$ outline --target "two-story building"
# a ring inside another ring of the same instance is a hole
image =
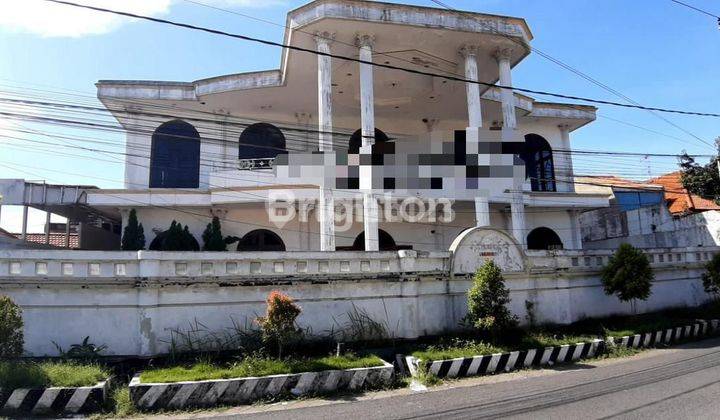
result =
[[[173,219],[187,226],[198,240],[213,215],[220,218],[224,234],[240,237],[239,250],[282,250],[389,249],[446,250],[459,233],[472,226],[490,226],[509,231],[517,242],[531,249],[581,249],[580,211],[608,205],[607,194],[579,194],[574,190],[570,134],[595,119],[595,107],[537,101],[512,91],[512,69],[530,54],[532,34],[526,22],[519,18],[359,0],[316,0],[288,13],[279,69],[219,76],[190,82],[103,80],[97,83],[98,97],[127,131],[125,189],[88,191],[87,204],[100,209],[120,210],[125,224],[129,210],[135,208],[150,243],[157,232],[167,229]],[[282,210],[268,203],[283,204]]]

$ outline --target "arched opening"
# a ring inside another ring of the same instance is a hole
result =
[[[527,247],[531,250],[556,250],[563,249],[563,245],[561,240],[557,234],[553,230],[546,227],[539,227],[532,230],[527,237]]]
[[[180,120],[175,120],[164,123],[156,129],[152,136],[149,188],[199,188],[200,151],[200,136],[196,129],[190,124]]]
[[[379,247],[379,251],[386,251],[397,250],[398,248],[393,238],[390,234],[380,228],[378,231]],[[353,243],[352,250],[356,250],[361,251],[365,250],[365,245],[364,232],[361,232],[356,238]]]
[[[286,251],[285,245],[281,238],[275,233],[269,230],[263,229],[259,229],[249,232],[240,239],[237,248],[238,251]]]
[[[530,178],[532,191],[556,191],[556,187],[552,149],[547,141],[541,136],[534,134],[529,134],[525,136],[525,151],[521,156],[525,163],[526,169],[526,177]]]
[[[360,148],[362,145],[362,130],[358,128],[351,136],[349,142],[348,149],[348,153],[356,154],[359,153]],[[388,137],[382,130],[375,128],[375,144],[379,143],[386,142],[390,139]]]
[[[286,153],[286,140],[280,129],[273,125],[268,123],[256,123],[247,127],[241,134],[239,138],[239,159],[261,159],[274,158],[281,153]]]

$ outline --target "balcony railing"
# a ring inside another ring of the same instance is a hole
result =
[[[242,170],[270,169],[273,168],[275,162],[275,158],[258,158],[256,159],[239,159],[238,164],[238,169]]]

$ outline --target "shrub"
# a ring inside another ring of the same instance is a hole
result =
[[[510,312],[506,305],[510,302],[509,291],[506,287],[500,268],[491,260],[485,263],[476,273],[473,284],[468,292],[468,312],[463,321],[478,330],[494,335],[503,330],[517,326],[517,317]]]
[[[282,358],[282,350],[285,345],[300,337],[301,331],[296,324],[296,319],[301,313],[301,308],[295,304],[292,298],[277,291],[272,291],[267,298],[267,309],[266,316],[257,318],[257,322],[261,326],[264,338],[267,342],[276,343],[278,350],[278,357]]]
[[[121,245],[121,250],[128,250],[132,251],[137,250],[141,250],[145,248],[145,238],[143,225],[138,223],[138,221],[135,209],[131,209],[129,214],[127,226],[124,229]]]
[[[99,346],[89,342],[89,336],[86,336],[81,344],[72,344],[69,349],[70,350],[64,351],[57,343],[53,342],[61,357],[70,359],[93,360],[97,359],[103,355],[101,353],[108,347],[104,344]]]
[[[188,226],[183,227],[182,224],[172,220],[169,230],[159,233],[151,243],[149,248],[150,250],[169,251],[199,251],[200,248],[198,242],[190,232]]]
[[[602,269],[602,281],[605,293],[609,295],[615,294],[619,300],[626,302],[630,301],[634,313],[635,311],[635,300],[646,300],[651,294],[652,281],[654,278],[647,256],[640,250],[624,242],[610,259],[607,265]]]
[[[212,218],[212,222],[207,225],[205,230],[202,235],[203,243],[203,251],[227,251],[227,245],[239,241],[240,238],[233,236],[222,237],[220,219],[216,216]]]
[[[22,311],[20,307],[16,304],[7,296],[0,296],[0,359],[7,358],[14,358],[22,355],[24,342]]]
[[[702,276],[702,278],[704,289],[707,293],[713,295],[717,299],[720,295],[720,254],[715,254],[711,260],[705,265],[706,271]]]

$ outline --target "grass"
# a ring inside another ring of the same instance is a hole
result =
[[[281,360],[267,357],[250,356],[232,364],[224,366],[202,361],[189,366],[178,366],[147,370],[140,375],[141,382],[148,383],[158,383],[251,377],[329,370],[339,370],[364,367],[383,366],[383,361],[376,356],[367,356],[361,357],[350,354],[341,356],[330,356],[318,358],[294,359],[285,359]]]
[[[20,388],[70,387],[91,386],[109,377],[109,372],[99,365],[67,361],[61,362],[0,362],[0,389],[9,390]]]

